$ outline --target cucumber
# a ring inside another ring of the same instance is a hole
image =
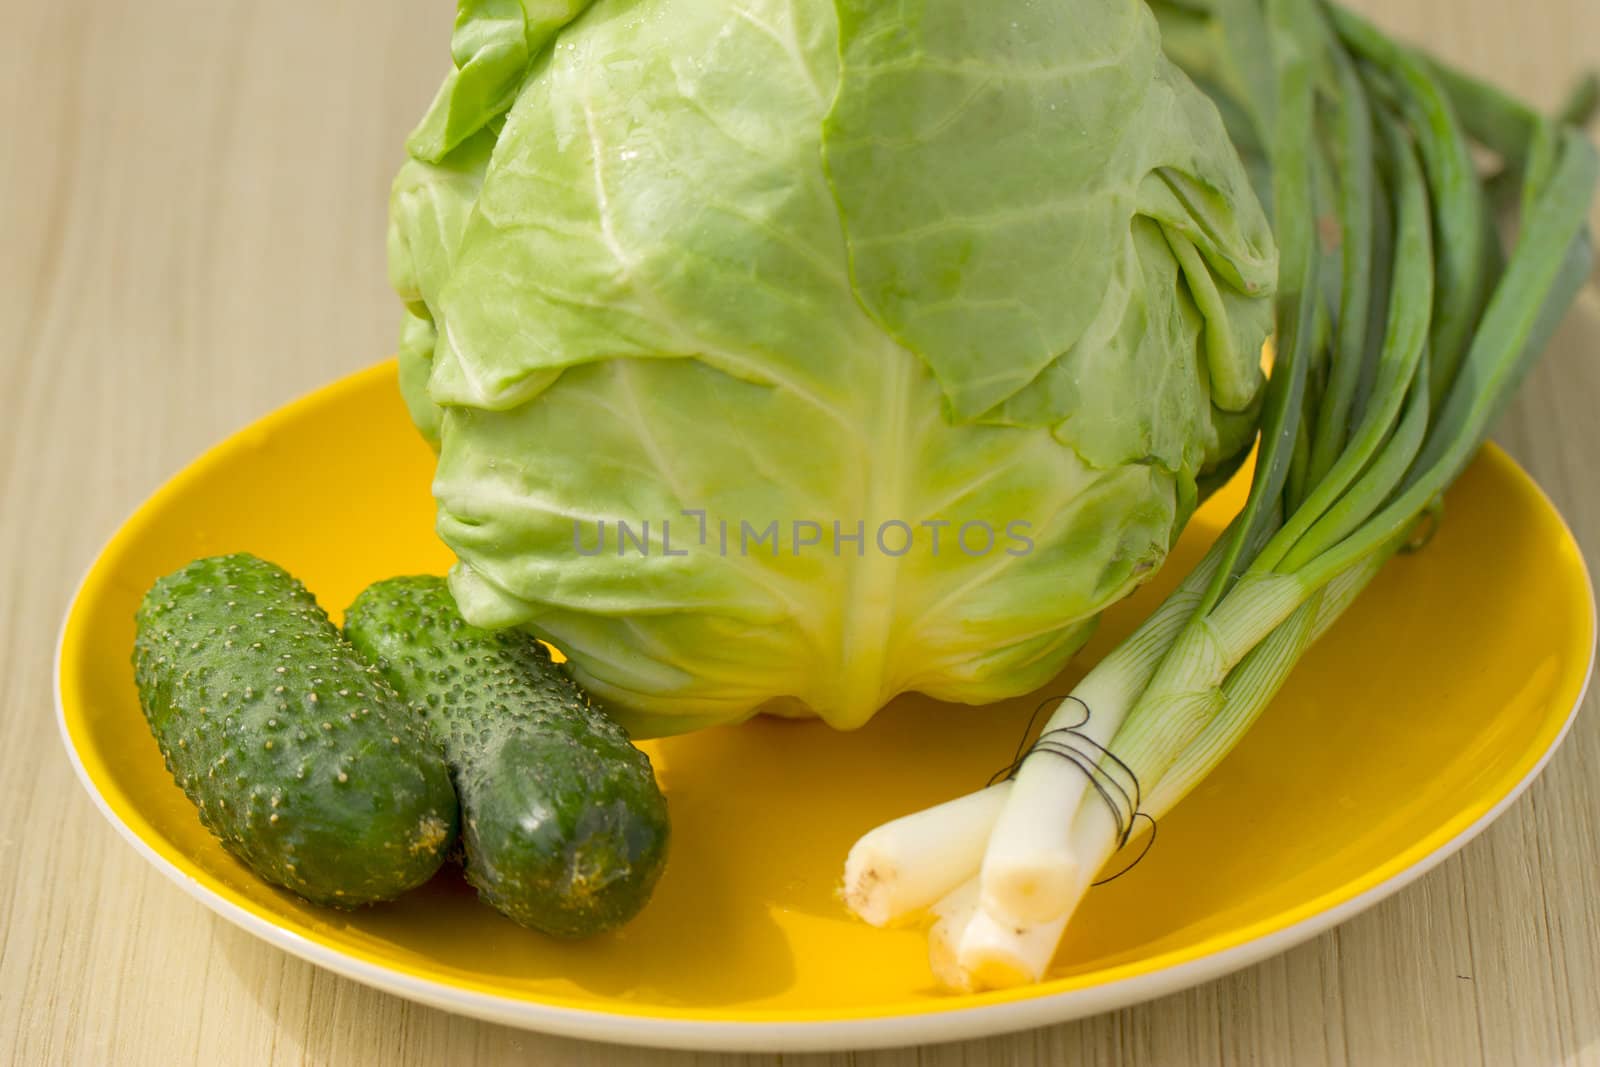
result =
[[[274,564],[243,554],[201,559],[157,581],[138,608],[134,663],[140,703],[172,775],[199,811],[201,822],[261,878],[317,903],[348,907],[389,899],[428,880],[446,859],[457,831],[458,809],[446,765],[426,730],[372,666],[363,662],[302,584]]]
[[[664,865],[669,835],[667,809],[647,756],[553,662],[542,644],[526,633],[485,631],[463,621],[442,578],[406,577],[379,582],[363,592],[346,613],[346,633],[354,647],[378,664],[391,685],[421,714],[445,752],[461,803],[467,878],[488,903],[518,923],[560,937],[584,937],[621,926],[645,905]]]

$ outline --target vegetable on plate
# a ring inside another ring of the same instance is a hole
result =
[[[480,631],[462,621],[440,577],[405,577],[374,583],[350,607],[341,633],[301,583],[279,567],[246,553],[198,560],[156,581],[139,608],[134,657],[139,700],[172,774],[212,833],[258,876],[316,903],[347,907],[390,900],[428,880],[452,852],[459,826],[467,877],[487,902],[515,921],[556,937],[582,937],[621,927],[646,904],[664,866],[669,832],[667,809],[647,756],[553,662],[531,635]]]
[[[368,587],[347,610],[344,630],[355,648],[376,665],[443,749],[460,801],[466,876],[487,902],[519,923],[559,937],[581,937],[616,928],[632,918],[648,900],[666,862],[669,828],[666,803],[656,783],[648,757],[556,667],[546,649],[530,636],[515,632],[490,633],[464,623],[440,577],[391,578]]]
[[[601,0],[597,3],[460,5],[452,46],[455,66],[410,142],[390,199],[390,275],[405,303],[400,384],[419,427],[437,447],[438,532],[460,558],[450,583],[464,616],[478,627],[524,627],[564,650],[572,673],[637,736],[677,733],[773,711],[856,728],[901,691],[978,705],[1044,684],[1085,641],[1098,614],[1158,569],[1203,493],[1241,462],[1256,428],[1278,258],[1272,232],[1216,108],[1164,54],[1151,13],[1128,0],[873,3],[866,0]]]
[[[887,824],[861,838],[846,861],[846,901],[874,924],[931,920],[930,959],[939,980],[953,989],[1003,987],[1041,980],[1077,907],[1120,848],[1145,848],[1158,820],[1222,760],[1261,714],[1297,660],[1395,553],[1423,540],[1440,513],[1440,496],[1473,457],[1522,375],[1540,352],[1592,267],[1587,220],[1597,176],[1596,150],[1564,119],[1545,117],[1388,39],[1352,13],[1314,0],[1158,3],[1168,49],[1216,97],[1239,142],[1269,176],[1280,251],[1276,350],[1248,501],[1203,561],[1144,623],[1061,700],[1013,774],[984,790]],[[1497,152],[1513,186],[1514,236],[1498,239],[1495,189],[1508,179],[1480,176],[1472,140]]]
[[[242,554],[200,559],[157,581],[139,606],[134,657],[140,703],[169,768],[209,831],[261,878],[317,903],[348,907],[390,899],[428,880],[443,863],[457,834],[457,802],[444,761],[410,710],[351,647],[304,586],[274,564]]]

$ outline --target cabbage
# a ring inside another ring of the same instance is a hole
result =
[[[565,651],[575,676],[638,734],[672,734],[771,710],[855,728],[901,691],[981,704],[1041,686],[1087,638],[1097,614],[1159,568],[1206,485],[1234,465],[1253,437],[1277,256],[1270,229],[1214,107],[1162,54],[1154,17],[1129,0],[901,0],[601,0],[595,3],[462,2],[451,44],[455,66],[412,139],[391,199],[390,273],[407,308],[400,349],[401,387],[417,424],[437,449],[438,532],[459,557],[450,582],[464,614],[478,625],[527,627]]]

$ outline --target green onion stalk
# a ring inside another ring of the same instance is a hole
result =
[[[1586,82],[1561,115],[1548,117],[1383,35],[1368,22],[1323,0],[1164,0],[1154,3],[1167,49],[1216,100],[1242,153],[1264,165],[1281,254],[1275,351],[1250,490],[1242,510],[1176,591],[1055,708],[1034,745],[1006,781],[878,828],[861,838],[846,860],[845,902],[875,925],[930,921],[930,959],[939,980],[953,990],[1004,987],[1041,980],[1072,915],[1110,858],[1151,827],[1217,766],[1263,712],[1303,654],[1438,510],[1441,496],[1481,447],[1496,417],[1589,275],[1591,256],[1586,222],[1600,163],[1573,121],[1592,112],[1594,89]],[[1497,172],[1479,172],[1473,142],[1499,157]],[[1515,213],[1515,237],[1502,241],[1499,208]]]

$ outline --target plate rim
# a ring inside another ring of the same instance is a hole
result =
[[[356,981],[415,1002],[493,1022],[564,1037],[645,1047],[742,1052],[813,1052],[923,1045],[995,1035],[1066,1022],[1159,997],[1220,977],[1283,952],[1369,908],[1427,873],[1485,830],[1523,794],[1561,748],[1586,697],[1596,665],[1597,605],[1592,577],[1575,534],[1538,482],[1497,444],[1488,441],[1482,449],[1531,489],[1573,544],[1585,596],[1590,636],[1589,654],[1579,689],[1556,734],[1523,776],[1472,823],[1382,881],[1293,922],[1199,956],[1097,984],[1043,993],[1004,991],[993,1002],[857,1015],[838,1013],[829,1018],[795,1019],[791,1012],[775,1011],[766,1019],[758,1009],[742,1019],[704,1018],[704,1008],[678,1016],[669,1010],[615,1011],[512,997],[456,986],[370,961],[304,937],[229,900],[164,857],[113,809],[84,763],[69,727],[62,684],[66,643],[86,585],[132,523],[206,457],[268,420],[316,399],[357,386],[394,368],[390,359],[338,379],[279,406],[212,445],[166,479],[123,520],[95,554],[74,587],[58,631],[52,673],[56,724],[74,773],[102,815],[135,851],[195,900],[230,923],[299,958]]]

